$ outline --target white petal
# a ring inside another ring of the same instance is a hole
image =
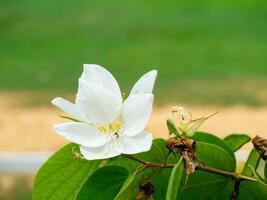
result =
[[[83,123],[77,122],[71,122],[67,123],[59,124],[53,126],[54,131],[65,138],[66,139],[72,142],[82,145],[92,147],[97,147],[102,146],[108,143],[109,142],[109,138],[107,135],[103,134],[100,133],[97,127]]]
[[[139,133],[144,130],[148,122],[151,115],[152,110],[153,98],[153,94],[133,94],[128,97],[123,104],[121,116],[123,125],[123,131],[125,135],[129,136],[133,136]]]
[[[91,121],[98,124],[103,124],[107,125],[110,122],[117,118],[120,113],[121,108],[121,104],[117,101],[116,96],[109,90],[108,90],[100,85],[91,84],[89,85],[81,79],[79,81],[79,90],[76,97],[76,105],[77,105],[79,109],[83,111],[83,113],[86,113],[86,117]]]
[[[137,154],[137,153],[149,151],[151,147],[153,138],[151,133],[146,131],[142,131],[142,132],[133,137],[121,136],[119,139],[118,145],[120,149],[121,153],[126,154]]]
[[[121,154],[121,153],[116,150],[118,148],[115,148],[115,143],[112,143],[112,142],[104,146],[94,148],[82,146],[80,146],[80,150],[82,155],[88,160],[92,160],[105,159],[117,156]]]
[[[58,97],[54,99],[53,99],[51,103],[60,108],[61,109],[71,117],[75,119],[87,122],[88,120],[86,118],[77,107],[76,105],[70,102],[69,101],[59,97]]]
[[[139,94],[152,93],[153,88],[154,86],[155,80],[157,76],[157,71],[155,70],[153,70],[143,75],[135,84],[132,89],[130,93],[130,95],[133,94]]]
[[[121,104],[122,102],[122,97],[120,89],[118,84],[116,80],[111,73],[104,68],[98,65],[94,64],[84,64],[84,70],[82,75],[81,78],[84,81],[89,85],[94,84],[92,85],[97,85],[101,86],[105,88],[114,94],[117,99],[118,103]]]

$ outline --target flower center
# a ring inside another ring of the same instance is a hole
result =
[[[120,133],[123,127],[123,125],[120,121],[116,121],[114,122],[110,122],[108,125],[108,127],[105,127],[105,125],[101,124],[98,125],[98,130],[99,128],[100,133],[107,134],[109,134],[111,136],[115,136],[115,137],[119,136]]]

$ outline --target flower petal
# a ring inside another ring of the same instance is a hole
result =
[[[82,110],[85,114],[88,119],[94,123],[107,125],[110,122],[117,118],[120,113],[121,109],[121,104],[116,100],[116,96],[109,90],[100,85],[91,84],[89,85],[84,81],[81,78],[79,81],[79,90],[76,96],[76,104],[80,110]]]
[[[137,154],[137,153],[149,151],[151,147],[153,138],[151,133],[146,131],[142,131],[142,132],[133,137],[121,136],[119,139],[118,145],[120,149],[120,152],[124,154]]]
[[[97,147],[102,146],[108,143],[109,142],[109,138],[106,134],[101,134],[97,128],[97,127],[84,123],[76,122],[68,122],[70,123],[66,123],[54,125],[53,130],[57,133],[62,136],[66,139],[72,142],[82,145],[90,147]]]
[[[120,89],[118,84],[116,80],[111,73],[101,66],[94,64],[84,64],[84,70],[82,75],[81,78],[84,81],[89,85],[94,84],[92,85],[97,85],[101,86],[105,88],[114,94],[117,99],[118,103],[121,104],[122,102],[122,97]]]
[[[82,146],[80,146],[80,150],[82,155],[88,160],[92,160],[105,159],[117,156],[121,154],[121,153],[117,151],[115,147],[115,143],[112,142],[104,146],[94,148]]]
[[[121,117],[123,125],[123,129],[124,135],[129,136],[133,136],[139,133],[144,130],[146,126],[151,115],[152,110],[153,98],[153,94],[133,94],[128,97],[123,104],[122,107]]]
[[[53,99],[51,103],[63,110],[66,113],[71,117],[75,119],[80,120],[85,122],[89,121],[87,119],[81,112],[77,107],[76,105],[60,97],[56,97],[58,98]]]
[[[153,88],[154,86],[155,80],[157,76],[157,71],[155,70],[153,70],[143,75],[135,84],[132,89],[130,93],[130,95],[135,94],[139,94],[152,93]]]

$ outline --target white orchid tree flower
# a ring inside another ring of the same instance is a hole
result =
[[[144,130],[150,118],[152,110],[152,106],[154,97],[152,92],[157,74],[157,70],[152,70],[141,77],[133,87],[127,99],[123,101],[121,92],[117,82],[110,72],[98,65],[90,64],[85,64],[83,73],[79,80],[79,85],[76,97],[75,104],[59,97],[55,99],[51,102],[65,112],[75,121],[66,123],[54,125],[54,131],[68,140],[80,145],[80,151],[86,160],[104,159],[114,157],[123,154],[134,154],[150,150],[153,138],[151,133]]]

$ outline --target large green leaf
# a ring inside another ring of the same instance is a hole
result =
[[[124,182],[127,179],[128,175],[128,171],[125,169],[121,167],[117,166],[108,166],[102,168],[98,170],[92,175],[89,178],[84,184],[81,189],[77,195],[76,200],[113,200],[116,196]]]
[[[261,183],[249,181],[242,181],[240,185],[240,190],[239,199],[242,200],[260,200],[267,199],[267,188],[266,186],[261,184]]]
[[[171,169],[164,169],[166,170],[159,169],[149,168],[135,176],[134,179],[127,188],[125,192],[123,192],[120,196],[121,199],[125,199],[129,200],[133,199],[136,193],[138,192],[140,184],[145,181],[151,181],[153,184],[156,192],[153,196],[154,200],[162,199],[162,194],[165,195],[167,188],[167,184],[161,184],[163,183],[167,183],[170,175]],[[154,139],[150,151],[142,153],[135,155],[136,156],[143,159],[147,161],[158,163],[164,163],[169,151],[167,149],[165,140],[161,139]],[[141,167],[143,165],[136,161],[130,159],[123,156],[113,159],[108,165],[125,167],[131,174],[135,172],[137,168]],[[168,160],[169,163],[175,163],[179,160],[175,156],[171,154]]]
[[[79,160],[75,159],[73,152],[73,148],[78,148],[78,146],[74,144],[69,144],[64,147],[57,152],[47,160],[37,173],[34,184],[33,193],[33,199],[36,200],[73,200],[82,185],[86,180],[94,171],[98,169],[100,161],[91,161]]]
[[[256,151],[258,150],[253,149],[250,154],[244,166],[244,168],[242,174],[248,176],[252,176],[253,174],[253,169],[252,171],[251,167],[255,170],[257,169],[260,159],[260,154]]]
[[[251,137],[247,135],[243,134],[232,134],[228,136],[223,139],[229,146],[234,152],[241,148],[242,146],[251,140]]]
[[[183,177],[184,165],[183,158],[181,157],[179,161],[175,166],[173,169],[169,180],[168,187],[166,195],[166,200],[176,200],[178,192],[179,191],[181,182]]]
[[[187,185],[185,185],[184,190],[180,191],[178,195],[181,199],[218,199],[213,196],[219,191],[225,191],[221,195],[219,199],[229,199],[231,191],[229,184],[232,184],[230,179],[226,177],[206,172],[205,171],[197,170],[195,174],[192,174],[189,178]],[[196,152],[198,158],[202,161],[208,166],[223,170],[228,171],[234,172],[236,165],[234,157],[220,145],[215,144],[208,142],[201,141],[197,141]]]
[[[156,169],[152,170],[148,170],[147,174],[143,174],[143,177],[147,177],[152,175],[150,174],[153,174],[152,178],[150,179],[154,187],[155,192],[153,195],[153,199],[156,200],[162,200],[166,195],[168,184],[169,179],[172,169]],[[144,159],[151,161],[151,162],[164,163],[167,156],[169,152],[168,148],[167,148],[165,140],[161,139],[157,139],[153,141],[153,145],[152,152],[148,154],[144,154],[140,156]],[[175,156],[172,154],[170,154],[168,159],[168,163],[177,163],[179,160],[179,156]],[[150,157],[155,155],[155,158]]]
[[[131,173],[125,181],[120,189],[120,190],[116,196],[114,200],[123,200],[127,197],[126,196],[130,195],[128,193],[128,189],[134,180],[134,179],[141,168],[137,168],[134,172]]]
[[[196,140],[196,142],[200,141],[209,143],[218,145],[219,146],[226,151],[235,159],[235,156],[233,151],[223,140],[219,138],[214,135],[208,133],[200,132],[196,132],[193,137],[194,140]]]

